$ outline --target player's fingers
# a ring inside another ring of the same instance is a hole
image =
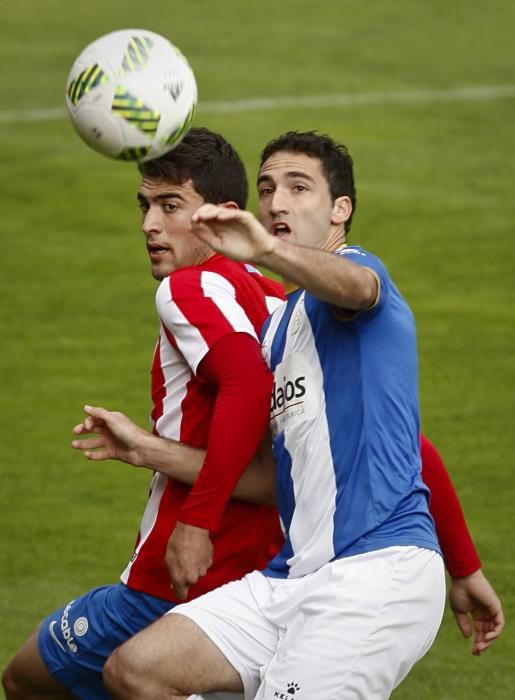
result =
[[[184,583],[180,583],[177,581],[172,581],[171,587],[174,591],[176,595],[181,601],[187,598],[189,587]]]
[[[505,620],[504,615],[502,608],[495,612],[492,618],[493,629],[498,635],[503,631],[505,624]]]
[[[466,639],[470,638],[474,630],[473,626],[470,620],[468,615],[465,613],[461,613],[457,611],[453,611],[456,621],[460,630],[462,634]]]
[[[106,422],[111,414],[111,412],[102,407],[86,405],[84,407],[84,412],[93,419],[99,420],[103,422]]]
[[[198,223],[211,220],[217,216],[222,207],[212,204],[207,203],[200,206],[197,210],[192,216],[192,220],[194,223]]]
[[[473,655],[479,656],[485,652],[492,645],[495,640],[489,641],[483,638],[476,640],[472,651]]]
[[[192,222],[190,229],[193,234],[198,238],[204,242],[209,244],[210,243],[216,241],[217,237],[216,233],[207,225],[201,222]]]
[[[504,627],[504,622],[501,626],[501,624],[497,624],[491,629],[485,632],[484,638],[488,641],[495,641],[500,635],[501,634]]]
[[[85,427],[85,431],[90,433],[93,432],[98,429],[105,424],[104,423],[104,422],[91,417],[87,417],[84,422]]]
[[[78,440],[72,441],[72,446],[76,449],[80,449],[84,450],[89,449],[94,449],[102,447],[105,447],[105,440],[101,437],[94,437]]]
[[[216,220],[220,221],[241,220],[245,220],[247,213],[241,210],[227,207],[219,206],[215,212],[215,216]]]
[[[87,450],[83,452],[83,453],[86,458],[91,461],[99,461],[111,459],[110,453],[106,450],[97,450],[93,451]]]
[[[86,433],[87,431],[83,422],[73,427],[73,433],[78,435]]]

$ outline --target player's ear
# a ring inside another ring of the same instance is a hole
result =
[[[345,195],[335,199],[331,216],[331,224],[340,225],[348,221],[352,213],[352,203],[351,198]]]
[[[220,205],[221,206],[232,209],[239,209],[239,207],[237,203],[233,201],[228,201],[230,202],[225,202]]]

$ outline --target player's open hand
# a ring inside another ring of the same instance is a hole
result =
[[[501,603],[493,588],[480,569],[470,575],[453,579],[449,595],[450,602],[459,628],[465,638],[469,638],[474,634],[472,653],[479,656],[486,651],[500,635],[505,625],[503,610]]]
[[[111,459],[123,461],[134,466],[145,466],[141,453],[140,448],[148,433],[140,428],[122,413],[109,411],[101,407],[84,406],[86,417],[83,422],[74,427],[73,431],[76,435],[87,436],[73,441],[72,445],[75,449],[82,450],[85,457],[91,460],[96,461]]]
[[[211,204],[204,204],[192,215],[191,230],[198,238],[218,252],[236,260],[260,262],[263,257],[272,252],[276,241],[250,212]]]
[[[213,547],[208,530],[178,522],[169,540],[165,557],[165,561],[169,571],[173,589],[180,600],[187,598],[189,586],[195,584],[208,570],[212,564],[213,558]]]

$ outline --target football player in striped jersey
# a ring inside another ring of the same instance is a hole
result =
[[[260,352],[259,335],[266,317],[285,299],[281,285],[263,275],[253,266],[224,258],[194,236],[190,229],[191,216],[203,202],[216,202],[233,209],[246,206],[248,187],[244,165],[233,147],[220,135],[203,128],[192,129],[178,147],[161,158],[140,164],[141,184],[137,197],[142,213],[143,241],[153,276],[160,282],[156,297],[160,329],[152,367],[153,433],[207,451],[194,487],[157,472],[152,479],[150,495],[132,556],[118,583],[96,589],[68,603],[47,617],[14,657],[2,676],[7,698],[110,698],[102,682],[102,667],[113,649],[183,599],[190,599],[263,565],[280,548],[283,538],[276,507],[267,503],[267,495],[253,489],[252,502],[231,498],[232,492],[266,433],[272,378]]]

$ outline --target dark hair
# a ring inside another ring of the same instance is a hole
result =
[[[138,163],[139,172],[144,177],[166,181],[178,185],[191,180],[195,190],[209,203],[218,204],[233,200],[242,210],[246,207],[248,195],[248,182],[244,165],[236,150],[219,134],[202,127],[197,127],[191,129],[176,147],[158,158]]]
[[[315,131],[300,132],[296,131],[290,131],[267,143],[261,155],[260,168],[274,154],[280,151],[305,154],[310,157],[320,160],[324,174],[327,180],[331,196],[333,200],[341,196],[348,196],[352,203],[352,213],[345,226],[346,230],[350,230],[352,218],[356,209],[357,199],[353,170],[353,160],[346,146],[337,142],[329,136]]]

